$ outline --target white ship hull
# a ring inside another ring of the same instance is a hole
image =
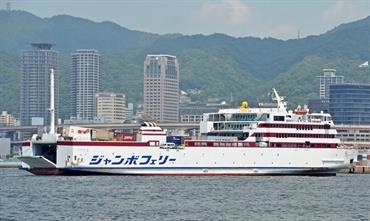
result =
[[[79,146],[72,143],[65,145],[57,145],[56,164],[43,157],[34,157],[30,156],[28,161],[25,155],[23,162],[29,162],[25,168],[35,174],[101,174],[124,175],[184,175],[188,176],[195,175],[209,176],[216,175],[334,175],[338,170],[351,167],[356,156],[357,152],[351,149],[321,148],[278,148],[260,147],[256,148],[212,147],[187,147],[183,149],[161,149],[158,147],[147,147],[87,146],[87,144]],[[96,146],[99,142],[93,142]]]

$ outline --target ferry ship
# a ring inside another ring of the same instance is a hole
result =
[[[185,176],[236,175],[335,175],[338,170],[352,167],[357,155],[356,150],[343,147],[336,135],[330,113],[309,113],[308,108],[302,108],[295,111],[287,111],[286,103],[273,88],[272,97],[274,101],[274,106],[261,106],[251,109],[245,101],[240,108],[220,110],[216,113],[205,113],[200,124],[200,135],[198,140],[185,140],[181,146],[166,142],[167,131],[152,123],[145,123],[140,127],[135,140],[127,141],[115,141],[113,136],[98,136],[98,131],[94,129],[70,126],[55,133],[53,115],[51,119],[50,132],[40,135],[34,135],[31,139],[22,143],[21,154],[22,168],[36,175],[133,175],[181,175]],[[51,101],[50,113],[54,114],[54,102]]]

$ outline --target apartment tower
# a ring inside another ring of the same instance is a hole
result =
[[[52,49],[53,44],[45,43],[31,43],[30,48],[23,51],[21,56],[21,80],[20,103],[20,124],[23,126],[29,126],[33,124],[37,124],[50,125],[50,115],[48,110],[50,107],[50,77],[51,69],[54,69],[55,81],[54,93],[55,95],[55,110],[56,118],[57,120],[59,92],[58,87],[58,52]]]
[[[99,91],[100,71],[100,55],[97,50],[89,49],[78,49],[71,55],[72,59],[71,87],[71,97],[72,117],[79,120],[92,120],[96,115],[96,101],[95,94]]]
[[[176,56],[158,54],[160,55],[147,55],[144,64],[144,103],[143,107],[146,120],[152,120],[158,122],[178,122],[179,118],[179,65]]]
[[[126,103],[125,99],[125,95],[121,93],[101,92],[96,94],[97,106],[97,117],[101,117],[103,118],[105,123],[122,123],[126,120],[125,113],[125,107]]]

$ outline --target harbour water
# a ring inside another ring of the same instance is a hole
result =
[[[304,177],[300,176],[272,177],[267,176],[259,177],[167,177],[155,176],[151,177],[127,176],[35,176],[17,169],[3,169],[0,172],[0,220],[289,220],[344,220],[369,221],[370,217],[369,207],[370,203],[370,174],[339,174],[333,177]]]

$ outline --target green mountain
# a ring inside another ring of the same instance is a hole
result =
[[[70,54],[79,48],[95,48],[101,53],[101,90],[125,93],[128,101],[138,104],[142,101],[143,81],[143,62],[146,55],[159,53],[177,55],[180,66],[180,86],[182,90],[197,88],[204,91],[200,94],[191,96],[195,100],[205,101],[209,99],[230,101],[231,97],[237,102],[248,100],[250,104],[267,99],[267,93],[273,86],[287,97],[291,105],[307,103],[307,99],[318,97],[318,81],[316,76],[321,75],[323,68],[335,68],[338,75],[344,75],[347,82],[370,83],[370,69],[359,69],[358,65],[369,59],[370,51],[370,17],[350,23],[341,25],[321,35],[285,41],[271,38],[236,38],[222,34],[188,36],[179,34],[161,35],[129,30],[111,22],[95,22],[66,15],[61,15],[48,18],[40,18],[24,11],[0,11],[0,109],[17,115],[19,110],[20,62],[20,53],[31,42],[46,42],[55,44],[55,49],[60,52],[61,94],[61,118],[68,117],[70,108],[69,99]]]

